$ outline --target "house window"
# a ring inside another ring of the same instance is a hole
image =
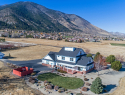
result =
[[[73,58],[70,58],[70,61],[73,61]]]
[[[46,61],[46,64],[49,64],[49,61]]]
[[[83,71],[83,67],[78,67],[79,72],[80,71]]]
[[[65,60],[65,57],[62,57],[62,60]]]

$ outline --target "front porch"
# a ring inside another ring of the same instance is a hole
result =
[[[74,74],[78,72],[77,71],[73,69],[62,67],[60,65],[60,69],[64,71],[65,71],[70,74]]]
[[[70,65],[61,63],[59,63],[55,66],[58,68],[62,70],[68,72],[66,73],[73,74],[78,73],[83,74],[83,71],[85,74],[85,71],[81,70],[80,71],[80,67],[74,65]]]

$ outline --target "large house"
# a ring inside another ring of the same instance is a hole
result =
[[[91,57],[87,57],[85,52],[82,50],[84,49],[72,47],[64,47],[58,52],[49,52],[42,60],[42,65],[48,66],[53,68],[55,67],[62,70],[67,71],[67,72],[72,74],[77,73],[86,74],[86,73],[91,71],[91,69],[92,71],[94,67],[94,63],[92,58]]]

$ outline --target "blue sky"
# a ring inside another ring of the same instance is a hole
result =
[[[94,25],[105,30],[109,32],[120,32],[125,33],[125,0],[26,0],[28,1],[34,2],[36,3],[44,6],[51,9],[56,10],[69,14],[75,14],[85,19]],[[14,3],[20,1],[20,0],[1,0],[0,3],[0,5],[9,4]],[[21,0],[23,1],[25,1],[25,0]]]

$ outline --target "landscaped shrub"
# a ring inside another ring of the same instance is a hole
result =
[[[61,93],[62,92],[59,88],[58,92]]]
[[[30,77],[29,80],[29,82],[33,83],[37,82],[36,81],[34,77]]]
[[[32,76],[37,74],[35,73],[37,72],[32,72],[31,74]]]
[[[34,84],[35,82],[35,80],[32,80],[31,83]]]
[[[90,90],[96,94],[98,94],[102,92],[103,91],[103,87],[101,79],[98,77],[92,82],[91,88],[90,86]]]
[[[66,73],[68,72],[58,69],[57,71],[61,73]]]
[[[110,55],[106,58],[106,62],[109,62],[110,64],[114,62],[115,60],[115,56],[114,55]]]
[[[53,87],[55,88],[54,89],[57,91],[59,88],[57,85]]]
[[[120,61],[116,61],[112,63],[111,64],[111,68],[118,71],[122,68],[122,65]]]
[[[92,57],[92,54],[88,54],[85,56],[89,57]]]
[[[46,88],[48,89],[52,89],[52,85],[47,85]]]
[[[66,90],[64,88],[60,88],[58,89],[62,91],[60,92],[64,92]]]
[[[46,79],[44,82],[44,86],[46,83],[49,83]]]
[[[86,78],[84,78],[84,81],[88,81],[88,79]]]
[[[82,87],[81,91],[82,90],[83,91],[87,91],[89,89],[86,87]]]
[[[85,82],[86,86],[90,86],[91,84],[87,82],[86,83]]]

